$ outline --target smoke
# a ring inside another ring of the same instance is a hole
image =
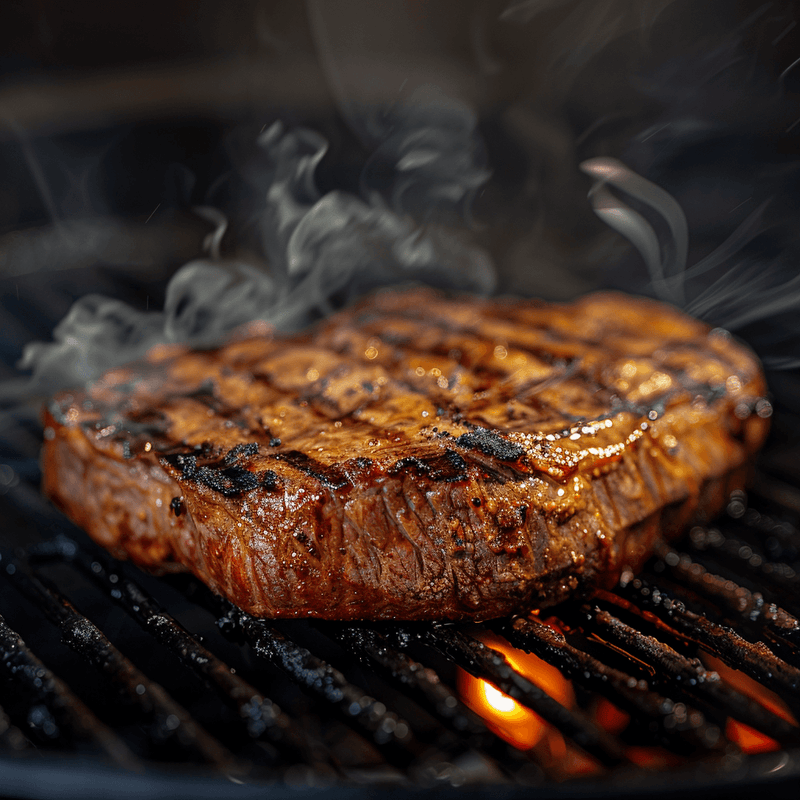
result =
[[[784,251],[776,257],[745,255],[744,250],[766,227],[764,217],[769,203],[763,203],[713,252],[690,267],[687,266],[688,228],[683,209],[672,195],[634,172],[619,161],[611,158],[596,158],[581,163],[581,169],[596,180],[589,193],[594,211],[605,223],[631,241],[642,256],[650,276],[650,289],[659,299],[682,307],[687,313],[732,331],[785,314],[797,315],[800,311],[800,271],[791,264],[790,254]],[[610,186],[653,209],[666,224],[667,235],[660,239],[646,218],[611,193]],[[766,354],[764,358],[765,366],[774,369],[788,369],[800,366],[800,359]],[[800,334],[796,321],[790,333]]]
[[[140,358],[156,344],[186,343],[195,347],[213,347],[244,323],[261,320],[282,331],[296,330],[377,287],[413,281],[485,294],[494,288],[494,272],[488,256],[452,224],[468,215],[471,198],[489,175],[480,163],[481,148],[476,143],[474,116],[464,105],[432,96],[374,114],[373,134],[380,142],[364,170],[360,195],[336,189],[321,194],[314,176],[329,146],[320,134],[305,128],[289,130],[278,121],[258,138],[259,155],[254,170],[261,182],[262,202],[257,214],[262,249],[268,268],[242,260],[219,258],[228,220],[218,209],[202,208],[197,211],[216,225],[206,242],[209,258],[188,263],[169,280],[163,311],[141,312],[118,300],[92,295],[79,299],[53,332],[53,342],[35,342],[25,347],[20,366],[33,372],[29,381],[3,387],[0,396],[49,393],[59,388],[86,384],[113,366]]]
[[[606,223],[630,240],[642,255],[650,275],[652,287],[663,300],[685,306],[684,280],[688,245],[688,228],[685,216],[679,204],[669,193],[633,172],[615,158],[595,158],[584,162],[579,166],[585,173],[597,179],[589,194],[595,213]],[[667,224],[670,235],[666,242],[661,245],[655,232],[643,216],[616,198],[606,187],[610,184],[657,211]]]

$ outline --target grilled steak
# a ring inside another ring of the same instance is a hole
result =
[[[246,611],[268,617],[311,616],[332,619],[484,619],[553,604],[578,591],[613,583],[624,565],[638,569],[658,536],[674,537],[691,522],[720,512],[729,491],[742,485],[750,458],[765,436],[769,409],[756,359],[727,336],[658,303],[615,295],[592,295],[570,305],[450,298],[425,290],[380,293],[302,335],[280,338],[264,328],[214,351],[155,350],[144,363],[113,370],[84,391],[58,395],[45,414],[44,491],[100,543],[150,569],[187,569]]]

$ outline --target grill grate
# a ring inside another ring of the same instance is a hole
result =
[[[195,796],[221,795],[221,780],[280,786],[470,785],[535,786],[542,796],[566,778],[589,791],[664,787],[664,768],[669,768],[670,786],[770,782],[800,776],[800,696],[800,493],[762,476],[750,508],[743,494],[733,495],[726,518],[713,527],[694,529],[679,550],[663,546],[639,576],[625,575],[616,590],[558,608],[553,615],[501,620],[486,625],[269,622],[246,615],[188,576],[154,577],[115,561],[57,514],[40,496],[35,459],[39,430],[25,419],[2,431],[3,528],[0,534],[0,756],[4,775],[42,774],[44,759],[53,774],[95,782],[121,773],[133,793],[142,774],[155,775],[163,788],[175,769]],[[497,721],[481,719],[457,689],[469,677],[494,685],[546,721],[546,735],[526,750],[513,746]],[[575,702],[559,702],[512,658],[510,648],[532,653],[570,680]],[[614,725],[602,711],[616,708]],[[778,751],[752,754],[770,746]]]

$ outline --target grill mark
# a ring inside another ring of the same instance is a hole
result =
[[[511,375],[499,385],[498,389],[506,399],[513,397],[523,402],[527,402],[540,392],[575,376],[578,368],[582,362],[582,358],[576,358],[560,367],[556,367],[551,375],[544,378],[531,380],[519,387],[513,387],[510,383]]]
[[[446,390],[438,390],[433,386],[417,386],[398,376],[397,372],[405,372],[409,357],[415,354],[428,356],[432,354],[451,359],[452,346],[443,344],[422,348],[415,347],[409,338],[401,335],[387,336],[385,332],[376,329],[375,334],[379,334],[384,347],[391,348],[391,358],[381,363],[395,385],[421,396],[442,407],[453,406]],[[587,375],[576,374],[582,358],[578,354],[564,366],[564,358],[545,351],[509,340],[509,347],[531,355],[548,364],[564,370],[564,375],[551,375],[543,379],[536,391],[540,391],[568,378],[578,378],[583,385],[586,398],[591,397],[597,389],[606,388],[599,385]],[[513,373],[505,373],[490,367],[475,367],[466,362],[458,362],[460,366],[479,378],[481,373],[499,378],[495,383],[489,382],[484,405],[502,404],[513,398],[526,399],[518,390],[503,385]],[[429,327],[445,332],[461,334],[466,341],[479,341],[489,350],[495,346],[496,339],[477,329],[448,327],[435,321],[425,320]],[[586,415],[574,416],[554,409],[553,418],[561,418],[570,423],[590,418]],[[333,352],[344,352],[363,361],[362,354],[348,343]],[[551,404],[537,398],[536,404],[543,409],[552,409]],[[571,340],[589,347],[598,347],[596,343],[577,339]],[[478,402],[473,397],[470,407],[474,412]],[[416,317],[400,316],[401,319],[413,321]],[[471,390],[477,394],[482,390],[478,387]]]
[[[277,398],[287,405],[292,404],[300,406],[306,411],[327,424],[331,422],[331,418],[323,413],[310,402],[316,396],[308,396],[300,391],[279,389],[270,381],[267,373],[261,372],[252,372],[252,377],[265,387]],[[365,438],[386,439],[391,440],[399,435],[403,437],[403,442],[408,442],[408,437],[404,431],[395,429],[390,430],[364,419],[353,415],[364,406],[360,406],[352,412],[340,415],[336,420],[349,425],[361,425],[366,427],[370,433],[365,433]],[[319,349],[336,354],[336,349],[326,346]],[[399,381],[392,377],[390,386],[400,385]],[[316,383],[327,378],[324,374]],[[264,428],[267,432],[269,437],[269,428]],[[334,371],[340,368],[336,367]]]
[[[463,335],[465,339],[482,342],[488,345],[494,345],[497,338],[487,335],[486,331],[498,317],[498,313],[490,303],[480,310],[485,324],[480,329],[464,326],[454,326],[451,319],[447,317],[439,318],[424,316],[411,306],[404,308],[393,307],[379,314],[367,313],[355,318],[358,325],[364,332],[369,327],[371,332],[388,344],[388,339],[381,329],[393,319],[409,322],[424,322],[427,327],[447,333]],[[502,306],[503,321],[512,321],[518,325],[540,331],[545,339],[555,343],[572,344],[582,351],[600,349],[608,361],[608,356],[622,358],[630,355],[623,349],[613,348],[605,342],[573,334],[569,335],[548,326],[547,321],[535,323],[531,320],[527,303],[509,303]],[[564,358],[547,350],[531,346],[515,339],[507,338],[507,346],[532,355],[551,365]],[[446,356],[453,350],[442,346],[425,349],[416,349],[409,337],[398,335],[393,338],[396,345],[410,353],[431,353]],[[688,343],[683,340],[661,342],[660,349],[667,351],[685,347]],[[446,298],[443,303],[460,308],[462,304]],[[593,383],[589,375],[581,376],[586,384]],[[658,366],[666,372],[666,367]],[[426,312],[431,310],[426,306]]]
[[[513,398],[525,403],[534,403],[543,411],[553,411],[552,416],[535,420],[540,423],[560,419],[569,424],[605,416],[596,414],[574,415],[555,408],[549,403],[533,395],[570,378],[579,380],[587,398],[596,396],[598,392],[617,394],[613,387],[599,382],[591,375],[577,372],[583,356],[577,356],[567,364],[562,374],[548,376],[530,388],[518,390],[503,385],[503,380],[491,386],[483,404],[488,405],[505,403]],[[724,396],[726,391],[711,388],[708,384],[689,383],[681,371],[657,362],[656,367],[673,378],[676,388],[649,404],[637,404],[626,402],[624,398],[606,416],[625,411],[644,416],[653,409],[663,414],[663,405],[677,392],[685,390],[700,394],[710,404]],[[393,364],[384,366],[390,373],[404,367],[408,355],[416,353],[428,355],[434,354],[449,358],[453,347],[435,346],[428,348],[416,348],[408,337],[394,336],[389,340],[385,335],[382,341],[395,349]],[[445,393],[436,391],[433,387],[418,387],[392,375],[395,383],[446,408],[453,404],[444,401]],[[508,340],[508,347],[534,356],[551,366],[563,362],[563,358],[516,341]],[[444,331],[462,333],[466,339],[479,340],[487,346],[493,345],[495,340],[472,328],[449,328],[432,320],[425,320],[430,327]],[[585,348],[597,348],[601,345],[593,340],[576,337],[569,339],[545,328],[539,328],[551,338],[564,342],[573,342]],[[626,357],[625,351],[603,345],[604,350],[612,355],[612,359]],[[662,349],[685,346],[685,341],[669,342]],[[402,320],[415,321],[417,317],[410,315],[398,315]],[[604,398],[598,402],[601,407],[612,405]],[[460,364],[474,374],[479,371],[466,364]],[[486,372],[492,374],[498,372],[487,368]],[[477,411],[474,400],[470,408]]]
[[[395,319],[407,322],[419,322],[422,318],[418,315],[395,310],[391,316],[385,315],[374,319],[374,326],[357,326],[366,333],[372,333],[384,342],[411,353],[433,354],[447,356],[455,348],[441,344],[428,348],[415,348],[412,337],[399,333],[386,334],[385,328]],[[483,343],[490,350],[496,345],[498,336],[487,334],[486,328],[491,326],[492,318],[487,315],[483,320],[488,323],[478,328],[470,326],[454,326],[449,319],[424,318],[424,323],[428,328],[447,334],[463,337],[465,341]],[[530,320],[523,320],[517,324],[542,332],[544,338],[555,343],[570,344],[584,350],[602,348],[604,352],[618,352],[623,355],[622,351],[610,351],[608,347],[594,340],[575,336],[568,337],[561,333],[548,328],[546,324],[532,325]],[[564,356],[554,354],[544,346],[534,346],[503,336],[509,349],[515,349],[538,358],[550,366],[564,360]],[[579,358],[581,354],[577,353],[573,358]],[[463,364],[468,368],[473,368],[468,364]]]
[[[125,458],[132,457],[133,451],[138,452],[142,451],[147,441],[159,448],[168,448],[172,442],[169,437],[170,419],[163,410],[151,409],[137,411],[129,410],[124,419],[119,419],[113,422],[108,419],[92,420],[81,423],[88,436],[105,438],[121,444],[126,453]],[[112,427],[111,432],[104,434],[99,433]]]
[[[447,448],[442,454],[423,458],[412,456],[405,457],[397,461],[389,470],[390,474],[399,474],[408,470],[413,470],[418,473],[426,475],[435,481],[453,483],[468,480],[468,465],[464,458],[453,450]]]
[[[417,349],[406,335],[397,335],[389,342],[385,336],[381,339],[390,350],[391,363],[383,365],[391,381],[387,389],[401,395],[404,391],[422,397],[439,406],[445,417],[464,425],[463,415],[452,403],[444,402],[445,393],[436,391],[434,386],[418,386],[395,376],[407,367],[408,356],[413,353],[436,354],[451,359],[452,343]],[[509,469],[490,464],[492,460],[517,461],[525,451],[490,430],[490,426],[479,426],[454,440],[459,446],[481,453],[489,458],[467,458],[496,480],[509,480]],[[252,473],[238,467],[238,455],[229,450],[222,468],[210,464],[198,466],[193,476],[195,480],[229,497],[248,490],[255,480]],[[468,462],[450,450],[462,462],[456,465],[449,455],[425,459],[411,457],[398,461],[393,469],[412,468],[430,476],[433,480],[454,481],[466,479]],[[343,488],[351,482],[337,467],[324,465],[296,450],[277,456],[332,488]],[[487,350],[494,346],[496,339],[473,327],[455,326],[448,320],[425,319],[426,324],[444,335],[482,344]],[[222,417],[234,411],[218,398],[214,381],[208,380],[196,389],[179,396],[200,402]],[[287,402],[302,402],[308,412],[328,419],[307,401],[312,398],[300,390],[277,390],[266,373],[241,372],[254,376],[270,395],[285,397]],[[577,358],[564,367],[562,373],[550,375],[528,390],[529,394],[539,392],[560,381],[573,376],[581,360]],[[342,421],[367,427],[376,438],[392,438],[398,434],[349,413],[342,416]],[[553,354],[509,339],[507,346],[532,355],[547,363],[563,363],[563,358],[555,358]],[[500,382],[491,387],[495,397],[486,398],[488,403],[505,403],[510,396],[525,400],[525,391],[513,391]],[[610,413],[626,410],[641,414],[663,404],[663,399],[652,404],[617,403]],[[584,419],[557,409],[538,398],[537,405],[552,412],[554,419],[564,420],[566,424]],[[576,337],[569,339],[542,326],[536,326],[550,338],[597,348],[597,343]],[[609,387],[601,387],[587,375],[578,375],[587,396],[598,390],[612,391]],[[664,371],[673,375],[679,387],[688,388],[677,371],[661,366]],[[393,317],[405,320],[416,320],[420,315],[394,313]],[[713,391],[707,386],[698,386],[694,389],[712,399]],[[345,341],[343,349],[358,357],[351,343]],[[487,373],[501,375],[500,371],[489,369]],[[518,309],[512,307],[514,318],[519,316]],[[323,376],[317,383],[323,383],[328,376]],[[320,350],[336,351],[330,346]],[[374,318],[377,323],[387,317]]]
[[[277,454],[272,457],[287,463],[306,474],[316,479],[325,485],[333,489],[341,489],[352,485],[349,479],[338,467],[326,465],[307,455],[297,450],[293,450]]]
[[[471,464],[475,465],[480,471],[481,477],[484,481],[491,483],[504,484],[510,481],[523,479],[527,477],[529,473],[516,470],[514,468],[498,462],[477,452],[473,452],[467,456],[466,460]]]
[[[462,412],[452,413],[453,403],[443,389],[438,392],[434,386],[417,386],[398,376],[398,372],[405,372],[409,356],[416,353],[428,356],[435,354],[450,359],[453,347],[442,344],[424,348],[415,348],[409,337],[401,334],[388,336],[385,331],[376,328],[373,332],[380,338],[384,347],[391,348],[391,358],[381,363],[395,386],[427,399],[448,411],[447,418],[456,423],[461,422]],[[564,375],[544,378],[537,391],[541,391],[551,385],[570,377],[580,379],[587,399],[592,397],[596,392],[607,388],[598,384],[587,375],[576,374],[583,356],[577,355],[567,365]],[[462,335],[465,340],[481,342],[489,350],[495,345],[496,339],[488,336],[481,330],[464,327],[455,328],[446,321],[425,319],[426,324],[431,328],[450,334],[454,333]],[[537,397],[535,403],[544,412],[550,411],[551,415],[543,419],[531,420],[539,423],[561,420],[567,425],[597,417],[596,413],[578,415],[568,414]],[[510,387],[506,388],[501,380],[489,386],[484,405],[500,405],[518,397],[519,393]],[[536,357],[551,365],[563,365],[563,357],[514,341],[509,341],[509,346]],[[368,316],[379,328],[394,318],[406,321],[416,321],[419,316],[409,313],[395,312],[390,316]],[[345,352],[365,363],[359,351],[347,340],[339,347],[331,350],[339,354]],[[568,340],[559,335],[558,340],[579,343],[585,348],[597,348],[598,343],[576,338]],[[476,375],[480,370],[461,362],[462,367]],[[491,375],[502,375],[499,371],[487,367],[484,371]],[[474,397],[470,407],[473,413],[478,410]],[[542,326],[541,331],[550,335],[548,330]],[[361,329],[360,334],[371,332]]]
[[[176,394],[171,397],[171,401],[182,400],[194,401],[209,409],[222,420],[229,420],[242,429],[252,433],[251,427],[243,414],[243,408],[230,406],[224,400],[219,397],[216,382],[212,379],[208,379],[196,389],[187,393]]]
[[[225,405],[217,395],[216,391],[217,387],[214,379],[208,379],[195,389],[176,396],[188,399],[193,399],[210,408],[216,413],[222,413],[226,409]]]

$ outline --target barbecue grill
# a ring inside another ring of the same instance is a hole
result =
[[[0,796],[27,798],[84,797],[294,797],[303,789],[331,798],[437,791],[459,797],[490,788],[494,797],[673,796],[685,791],[748,797],[761,788],[775,797],[793,797],[800,772],[800,385],[795,371],[768,375],[774,398],[773,430],[748,494],[734,494],[722,519],[691,531],[679,545],[661,548],[638,575],[624,574],[618,587],[546,612],[477,625],[275,622],[251,618],[185,575],[152,576],[111,558],[41,498],[37,460],[42,432],[32,405],[0,411]],[[89,74],[36,90],[2,87],[0,106],[14,109],[20,129],[58,133],[71,146],[88,130],[111,142],[117,125],[139,125],[115,152],[111,212],[133,222],[98,219],[37,229],[54,198],[21,201],[17,226],[29,229],[0,239],[0,254],[14,277],[0,273],[0,381],[12,375],[24,343],[47,338],[73,300],[89,292],[121,298],[138,309],[161,308],[169,272],[200,252],[206,229],[196,221],[159,215],[162,173],[127,161],[141,150],[165,165],[184,147],[203,154],[191,166],[211,186],[221,168],[204,160],[228,126],[267,120],[309,118],[328,134],[338,132],[339,163],[326,165],[325,185],[349,184],[364,147],[341,121],[350,110],[339,94],[347,80],[371,102],[396,89],[390,56],[403,55],[402,36],[425,28],[421,3],[394,3],[380,30],[401,42],[375,75],[375,62],[352,60],[325,89],[325,72],[346,50],[347,18],[337,26],[330,3],[274,4],[278,34],[252,26],[267,44],[265,53],[193,64],[203,33],[199,15],[172,63],[127,68],[124,53],[105,54],[109,86]],[[429,27],[449,32],[414,51],[411,84],[435,73],[456,95],[477,101],[476,81],[464,67],[464,39],[485,57],[482,74],[495,102],[480,109],[496,172],[483,203],[499,207],[482,241],[498,258],[501,286],[521,293],[581,291],[597,283],[596,265],[612,259],[608,235],[591,215],[576,162],[616,148],[648,122],[653,124],[632,149],[632,158],[650,166],[673,147],[668,125],[641,98],[617,86],[619,113],[593,96],[598,83],[538,90],[583,132],[574,142],[577,153],[561,151],[561,119],[530,113],[523,68],[535,63],[541,83],[554,72],[506,30],[510,70],[493,63],[483,27],[448,26],[459,3],[442,3]],[[723,17],[742,39],[774,40],[774,71],[790,95],[795,63],[793,11],[721,0],[698,25]],[[24,141],[8,166],[15,183],[42,183]],[[575,16],[554,4],[537,42],[565,37]],[[167,33],[151,41],[154,56],[186,21],[158,5]],[[487,2],[474,14],[495,20],[503,7],[524,20],[527,4]],[[723,238],[694,198],[696,216],[707,223],[698,250]],[[747,199],[718,214],[735,227],[749,214]],[[770,123],[794,130],[792,95]],[[596,74],[610,86],[624,70],[610,57]],[[769,156],[769,185],[782,206],[787,196]],[[635,17],[644,5],[655,18],[670,2],[629,3]],[[733,134],[748,144],[758,135],[732,118]],[[603,54],[583,25],[581,46],[591,55]],[[604,283],[627,288],[630,271],[607,277]],[[244,38],[244,15],[223,36]],[[693,157],[707,158],[725,137],[719,132],[709,147]],[[752,78],[758,61],[756,45],[744,71]],[[178,145],[163,145],[162,119]],[[557,266],[583,259],[570,275],[550,266]],[[385,164],[371,161],[378,190]],[[505,97],[522,100],[503,118]],[[366,12],[371,4],[352,2],[351,13]],[[562,66],[571,77],[583,65],[566,62]],[[548,266],[533,277],[533,256]],[[702,63],[716,77],[716,56]],[[259,23],[270,15],[253,1]],[[537,212],[537,234],[524,239]],[[404,28],[393,28],[402,5]],[[52,268],[45,281],[33,270]]]
[[[274,622],[249,617],[187,576],[155,577],[112,559],[42,499],[38,487],[39,424],[19,409],[2,432],[2,505],[0,621],[0,788],[9,796],[46,798],[111,789],[118,796],[263,796],[267,786],[274,797],[311,787],[333,796],[354,790],[368,796],[380,786],[409,791],[438,787],[460,792],[487,785],[510,796],[535,789],[541,796],[604,793],[672,794],[690,787],[742,793],[760,785],[787,796],[800,773],[800,592],[800,481],[787,468],[787,432],[799,430],[790,409],[777,406],[773,441],[762,458],[751,495],[732,495],[725,517],[710,527],[696,527],[678,547],[662,547],[640,575],[625,574],[616,589],[545,613],[477,625]],[[87,270],[81,277],[109,292],[141,299],[160,290],[147,276]],[[35,319],[53,321],[64,312],[39,296]],[[524,654],[531,653],[564,678],[560,690],[541,681],[545,667]],[[475,701],[482,691],[497,707]]]

